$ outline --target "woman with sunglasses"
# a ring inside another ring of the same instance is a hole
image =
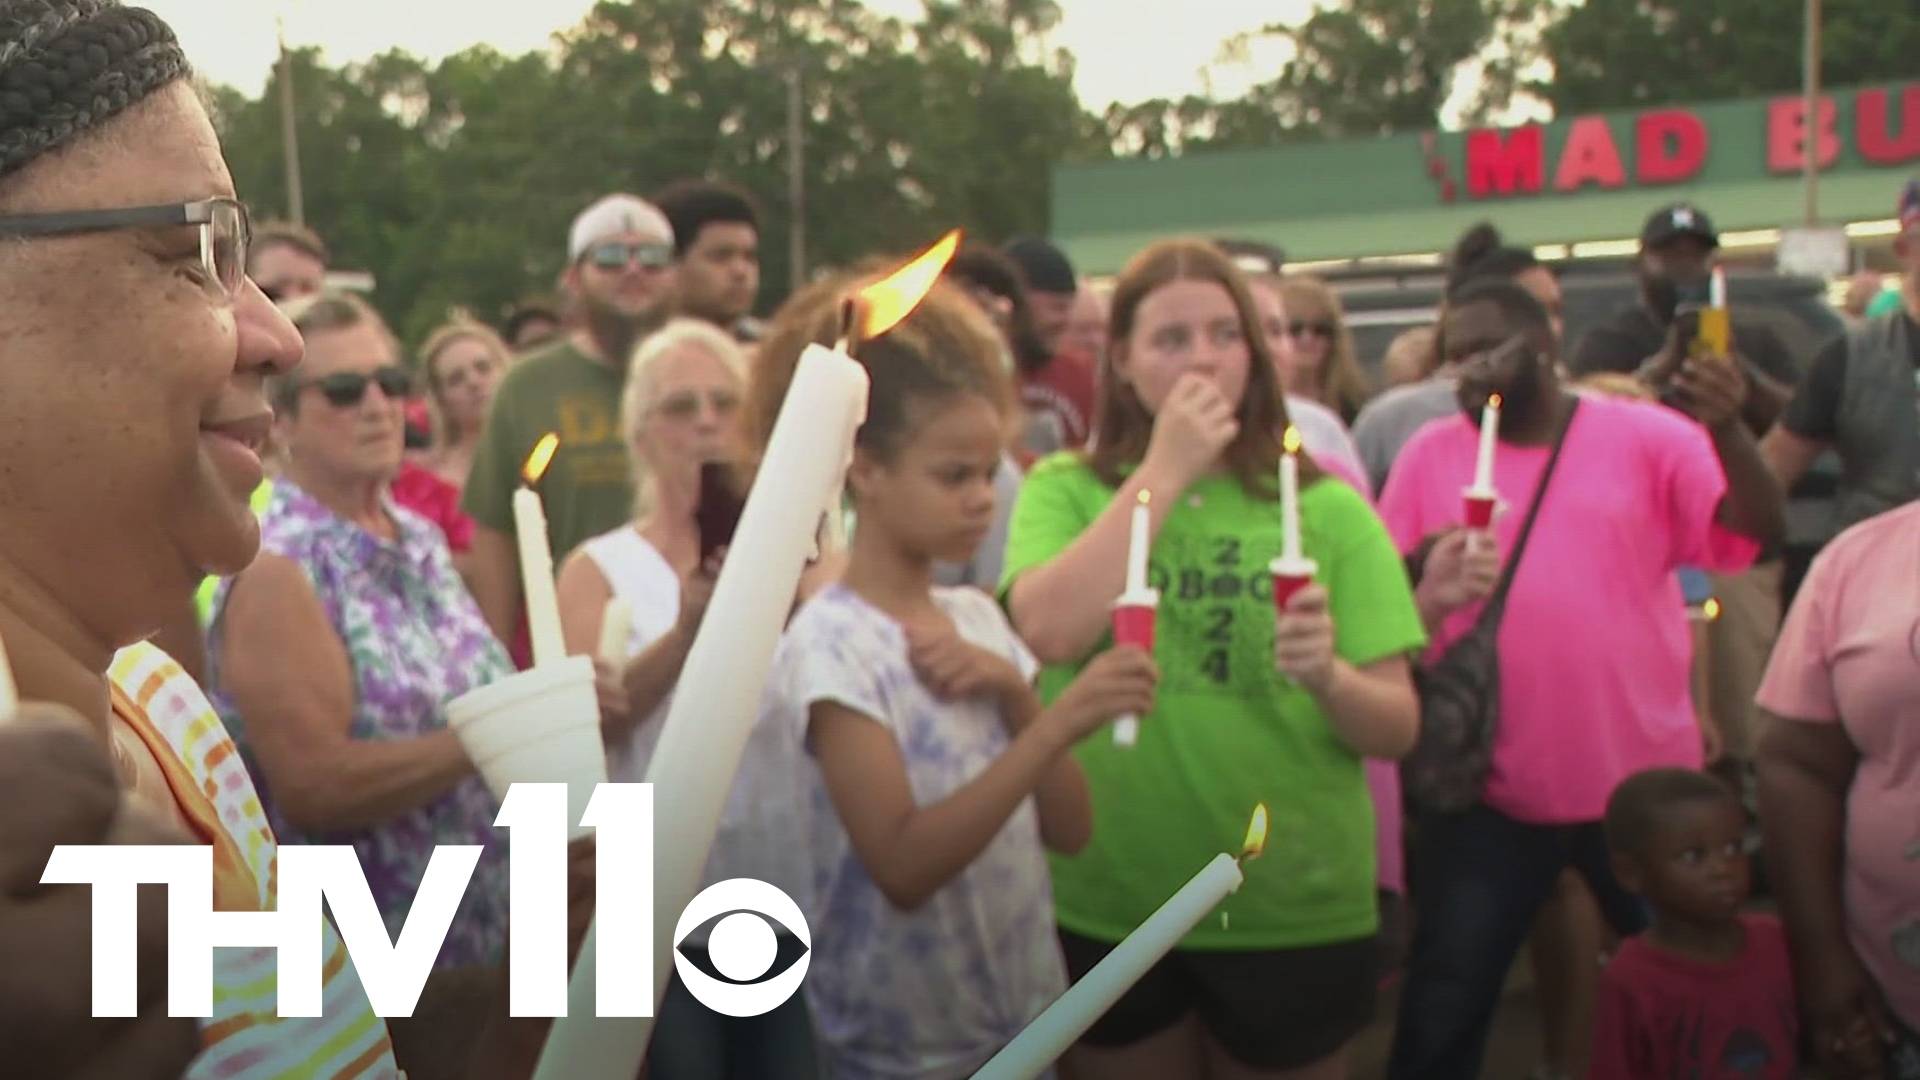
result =
[[[1264,275],[1255,283],[1277,290],[1290,317],[1288,332],[1292,342],[1293,361],[1285,375],[1285,391],[1317,402],[1334,411],[1346,425],[1352,425],[1374,390],[1363,370],[1337,294],[1321,280],[1307,275],[1292,274],[1283,276]]]
[[[389,489],[403,456],[402,402],[409,387],[395,341],[378,315],[356,296],[326,293],[293,314],[307,344],[303,366],[271,386],[286,461],[262,519],[262,552],[253,565],[218,589],[209,634],[209,673],[216,705],[240,744],[281,842],[350,844],[357,849],[378,906],[394,934],[402,927],[436,844],[473,844],[487,847],[437,962],[444,967],[492,963],[499,958],[508,920],[505,846],[492,835],[497,805],[445,721],[445,705],[464,692],[512,672],[511,663],[453,568],[445,537],[434,523],[395,502]]]

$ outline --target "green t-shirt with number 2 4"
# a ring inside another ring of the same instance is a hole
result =
[[[1107,728],[1084,740],[1075,751],[1090,784],[1094,816],[1092,842],[1077,856],[1054,856],[1051,864],[1058,922],[1071,932],[1112,943],[1123,939],[1219,853],[1238,852],[1255,805],[1268,805],[1271,827],[1264,855],[1245,864],[1246,882],[1180,943],[1184,948],[1247,950],[1295,948],[1354,940],[1376,932],[1374,815],[1361,759],[1336,738],[1317,702],[1274,670],[1270,561],[1280,553],[1281,532],[1277,502],[1253,497],[1232,477],[1212,477],[1183,491],[1151,548],[1149,582],[1161,591],[1154,652],[1162,675],[1154,713],[1142,719],[1137,745],[1119,748]],[[1299,498],[1303,549],[1318,565],[1317,579],[1328,591],[1338,654],[1356,667],[1420,650],[1426,641],[1402,561],[1384,527],[1364,498],[1343,482],[1328,478],[1309,484]],[[1074,454],[1059,454],[1036,465],[1021,490],[1011,525],[1002,593],[1021,573],[1056,557],[1103,511],[1115,493]],[[1083,662],[1044,668],[1040,692],[1050,702],[1077,676]]]

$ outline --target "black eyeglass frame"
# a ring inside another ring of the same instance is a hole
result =
[[[230,299],[237,297],[245,278],[253,235],[250,214],[245,204],[236,198],[218,196],[182,203],[9,215],[0,215],[0,237],[32,238],[73,235],[127,228],[159,228],[199,226],[200,258],[210,278],[221,284]],[[213,246],[213,230],[223,209],[235,213],[239,240],[235,258],[236,277],[229,283],[220,273]]]

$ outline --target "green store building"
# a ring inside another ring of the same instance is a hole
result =
[[[1200,152],[1171,158],[1059,166],[1053,177],[1052,233],[1082,272],[1098,280],[1114,275],[1130,255],[1157,238],[1185,234],[1274,245],[1284,251],[1290,270],[1437,262],[1462,231],[1477,220],[1492,220],[1513,243],[1534,245],[1545,259],[1619,258],[1633,253],[1641,223],[1656,206],[1684,198],[1707,210],[1722,233],[1725,256],[1744,262],[1796,261],[1781,251],[1783,237],[1799,251],[1802,239],[1827,252],[1826,262],[1884,266],[1899,187],[1920,168],[1920,81],[1829,90],[1809,126],[1804,97],[1784,96],[1568,117],[1545,124],[1347,140],[1270,149]],[[1815,133],[1817,218],[1825,237],[1802,237],[1795,228],[1806,224],[1803,144],[1809,127]]]

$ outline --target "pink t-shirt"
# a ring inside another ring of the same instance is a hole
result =
[[[1500,631],[1501,711],[1485,802],[1522,822],[1559,823],[1599,821],[1612,788],[1633,772],[1653,766],[1701,767],[1702,749],[1690,687],[1691,636],[1675,570],[1684,565],[1731,572],[1750,566],[1758,545],[1713,523],[1727,483],[1709,438],[1697,424],[1665,406],[1625,400],[1583,397],[1509,596]],[[1403,552],[1462,523],[1462,490],[1473,478],[1479,426],[1458,415],[1433,421],[1416,432],[1398,456],[1380,501],[1381,517]],[[1501,444],[1495,451],[1494,484],[1510,508],[1495,520],[1494,535],[1503,554],[1511,550],[1551,449]],[[1473,604],[1449,616],[1432,642],[1431,659],[1470,628],[1482,605]]]
[[[1783,624],[1756,700],[1762,710],[1797,721],[1841,724],[1861,756],[1847,802],[1843,891],[1852,944],[1886,995],[1889,1006],[1910,1026],[1920,1025],[1920,722],[1920,552],[1920,504],[1909,504],[1857,524],[1831,541],[1814,561]]]

